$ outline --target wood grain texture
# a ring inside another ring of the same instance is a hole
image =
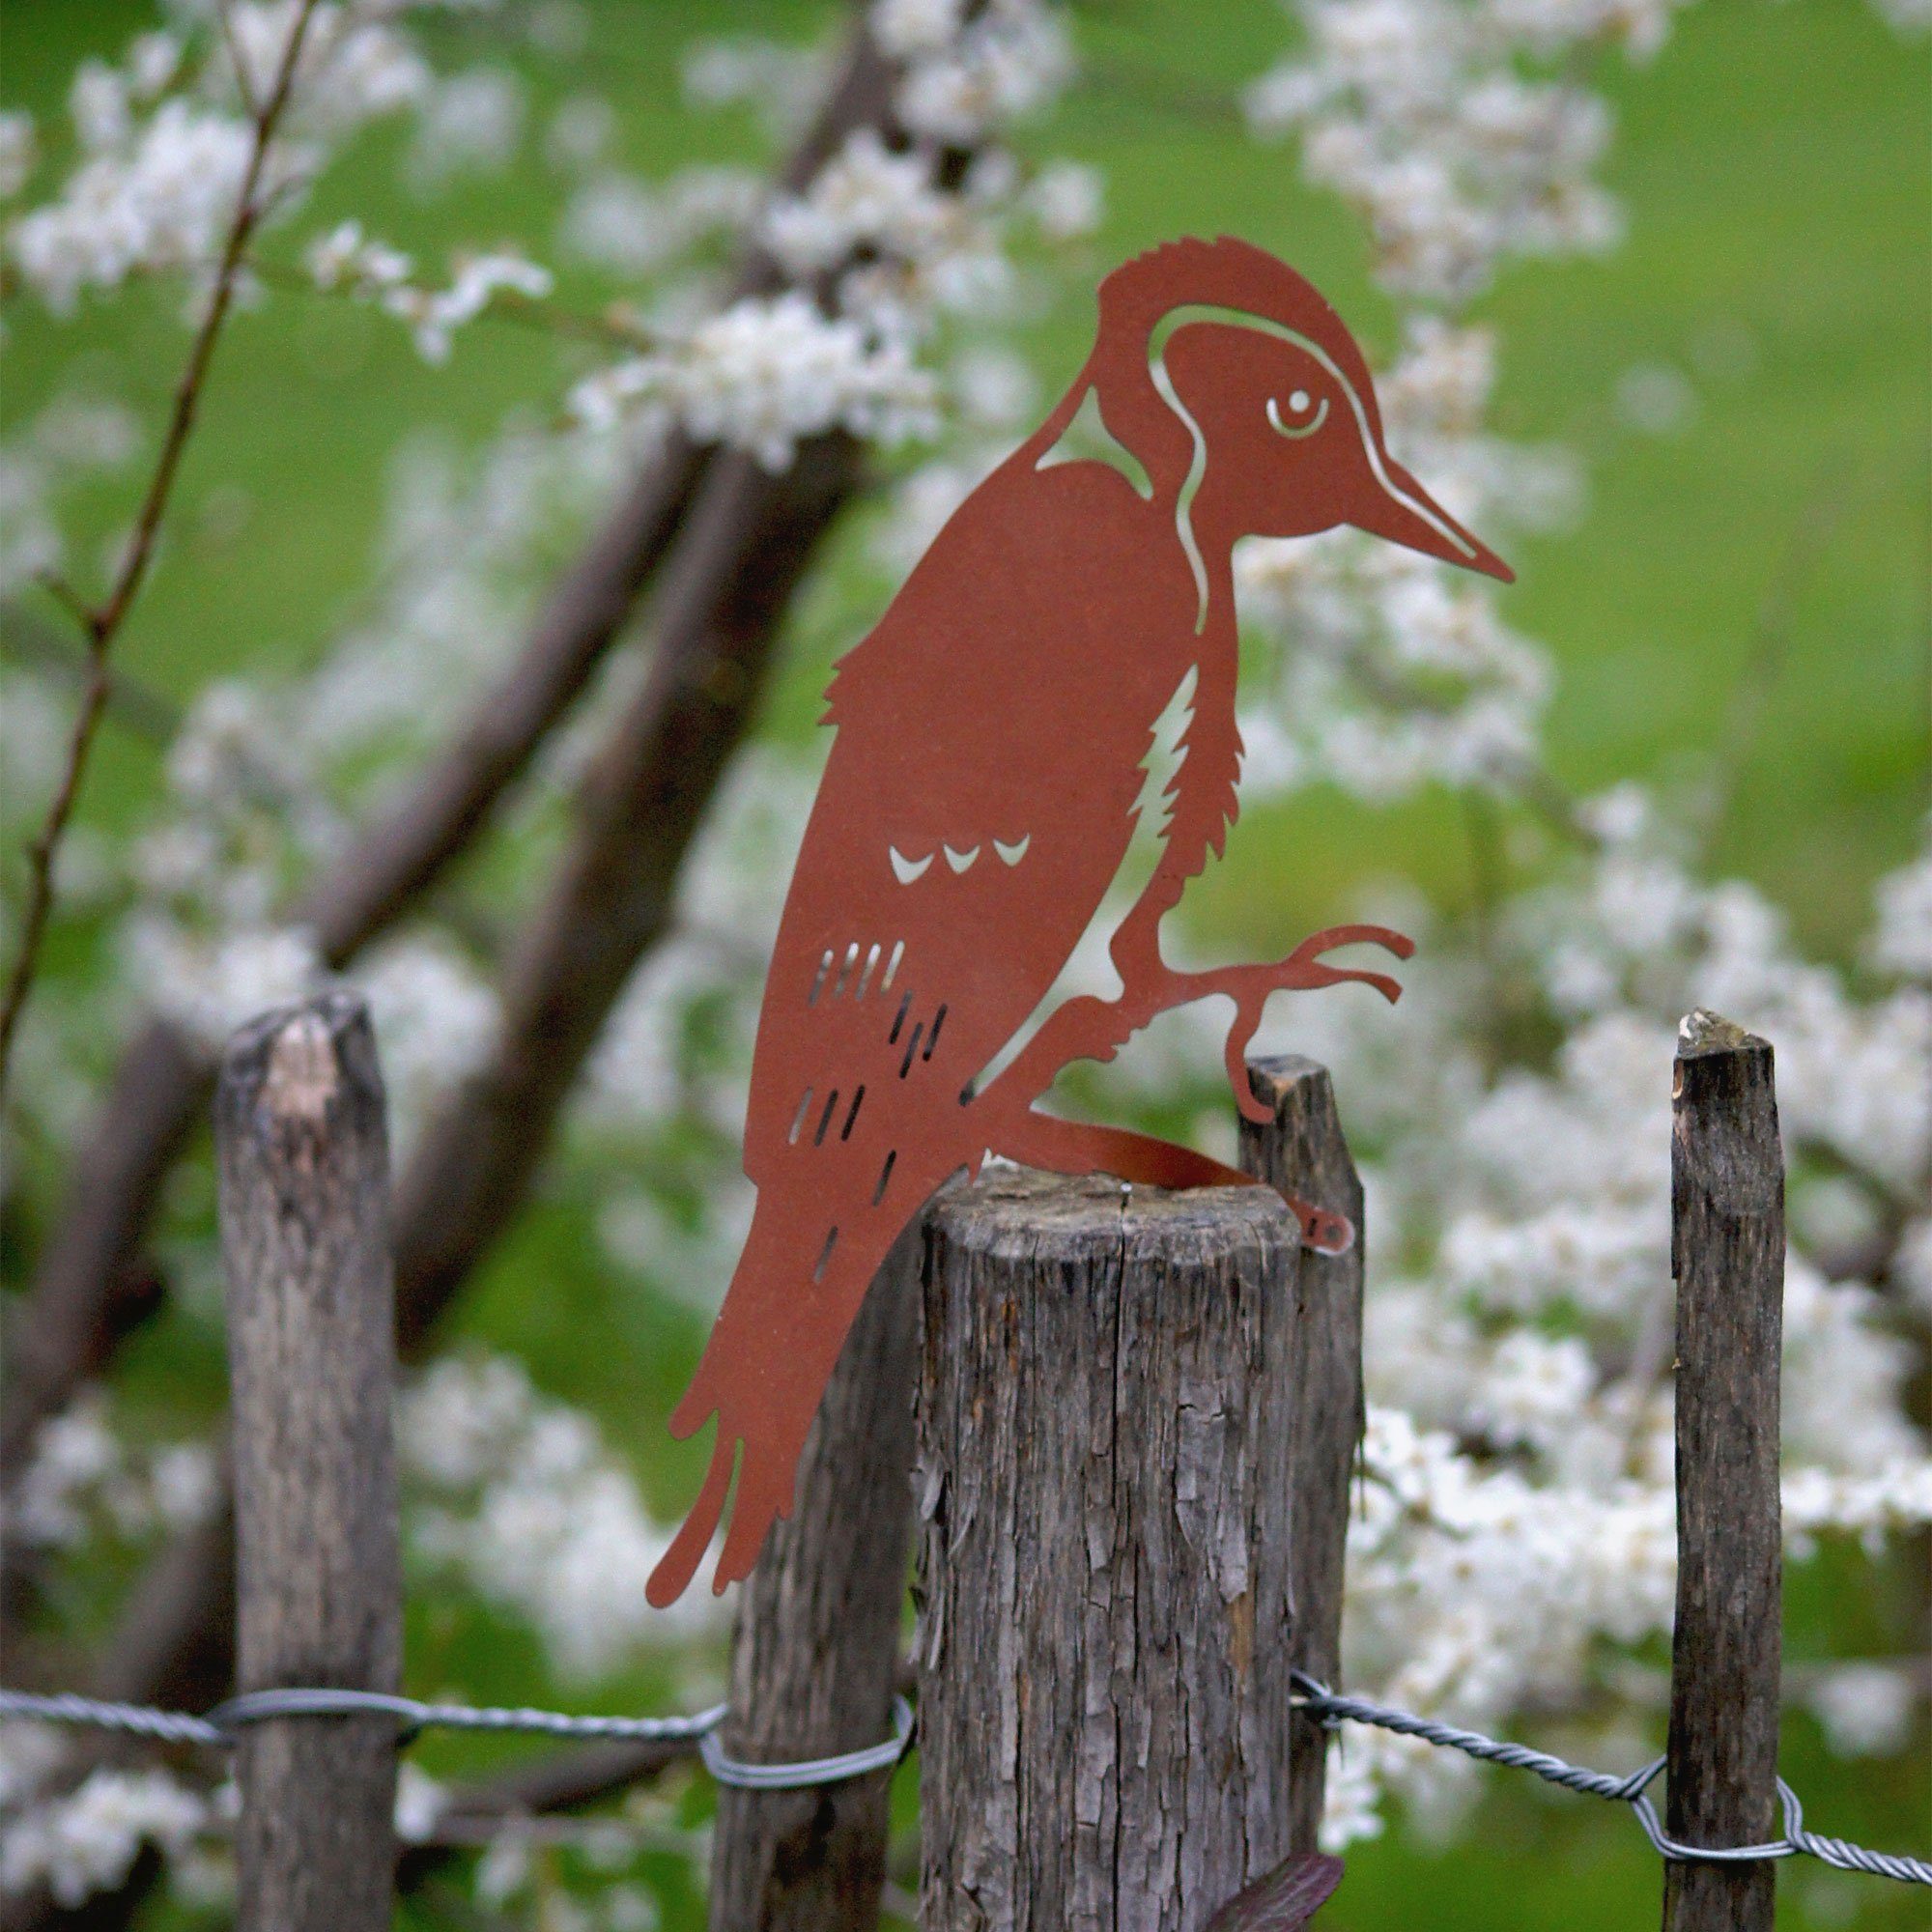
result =
[[[216,1130],[232,1391],[238,1593],[237,1685],[242,1691],[288,1685],[396,1690],[401,1651],[401,1591],[391,1423],[394,1350],[384,1099],[368,1016],[359,999],[339,992],[266,1016],[234,1037],[217,1087]],[[391,1921],[395,1727],[391,1719],[299,1719],[250,1725],[236,1754],[243,1803],[237,1842],[239,1932],[375,1932]]]
[[[1295,1225],[1279,1197],[1264,1187],[1166,1194],[1097,1179],[1064,1180],[1006,1170],[942,1198],[932,1211],[925,1280],[917,1488],[920,1526],[923,1927],[936,1932],[1198,1932],[1219,1906],[1280,1863],[1289,1849],[1289,1537]]]
[[[1274,1115],[1266,1125],[1241,1121],[1239,1166],[1279,1189],[1349,1217],[1355,1229],[1355,1244],[1340,1257],[1303,1248],[1293,1277],[1295,1311],[1293,1340],[1292,1464],[1295,1479],[1292,1501],[1293,1602],[1292,1665],[1335,1688],[1341,1685],[1341,1636],[1347,1529],[1353,1469],[1365,1421],[1362,1371],[1365,1260],[1364,1196],[1341,1124],[1329,1072],[1312,1060],[1291,1055],[1248,1061],[1251,1089]],[[1315,1853],[1324,1799],[1328,1734],[1320,1723],[1296,1714],[1292,1731],[1290,1843],[1296,1852]]]
[[[1778,1836],[1776,1803],[1780,1663],[1779,1375],[1784,1258],[1783,1176],[1771,1046],[1727,1022],[1695,1012],[1683,1025],[1673,1089],[1672,1245],[1677,1290],[1676,1454],[1678,1575],[1673,1648],[1666,1829],[1679,1842],[1716,1847],[1764,1842]],[[1776,1864],[1672,1862],[1665,1867],[1664,1932],[1772,1932]]]
[[[917,1376],[922,1224],[915,1219],[880,1269],[846,1341],[802,1458],[794,1513],[776,1523],[741,1593],[734,1640],[729,1719],[721,1738],[730,1755],[753,1762],[790,1761],[864,1748],[891,1735],[907,1588],[912,1526],[913,1392]],[[711,1932],[863,1932],[876,1923],[885,1869],[891,1772],[816,1789],[771,1793],[721,1788],[713,1837]]]

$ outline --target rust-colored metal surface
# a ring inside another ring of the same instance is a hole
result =
[[[1123,265],[1101,284],[1095,349],[1053,414],[954,513],[876,627],[838,666],[827,696],[836,737],[794,872],[763,999],[745,1140],[745,1170],[758,1190],[753,1225],[700,1366],[670,1422],[681,1437],[716,1417],[718,1434],[700,1496],[648,1585],[653,1604],[672,1603],[688,1584],[734,1495],[715,1588],[748,1573],[771,1521],[791,1505],[796,1459],[850,1324],[891,1243],[938,1184],[994,1152],[1038,1167],[1175,1187],[1253,1181],[1184,1147],[1041,1114],[1034,1104],[1071,1060],[1106,1060],[1161,1010],[1218,993],[1236,1004],[1225,1062],[1239,1105],[1261,1119],[1241,1060],[1270,993],[1362,980],[1396,998],[1393,979],[1325,960],[1335,947],[1366,942],[1406,959],[1411,943],[1388,928],[1350,924],[1315,934],[1276,962],[1178,972],[1161,956],[1159,923],[1223,842],[1237,810],[1236,628],[1230,553],[1243,534],[1294,537],[1346,524],[1508,582],[1503,562],[1450,519],[1387,453],[1368,365],[1339,318],[1308,281],[1261,249],[1226,239],[1172,242]],[[1016,1055],[988,1076],[1053,986],[1126,858],[1154,723],[1191,676],[1191,707],[1155,872],[1109,942],[1122,990],[1112,1000],[1077,996],[1049,1010]],[[1353,1236],[1341,1215],[1296,1201],[1307,1240],[1332,1250]]]

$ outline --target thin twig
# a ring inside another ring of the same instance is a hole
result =
[[[627,323],[613,312],[591,313],[508,289],[497,289],[474,320],[520,327],[568,340],[581,340],[638,353],[665,347],[664,336]],[[316,282],[310,275],[289,266],[255,257],[245,267],[265,287],[281,293],[352,301],[364,306],[381,306],[380,298],[347,283],[330,287]],[[408,323],[407,315],[395,319]]]
[[[0,1101],[4,1100],[13,1044],[19,1018],[32,987],[53,904],[56,862],[110,691],[108,657],[146,576],[202,394],[216,341],[226,320],[251,236],[262,213],[256,197],[275,130],[286,107],[316,0],[301,0],[270,96],[253,117],[254,136],[208,306],[190,347],[153,474],[138,510],[133,532],[103,603],[78,612],[86,639],[88,678],[71,731],[63,770],[40,830],[28,846],[28,887],[18,948],[0,1004]]]

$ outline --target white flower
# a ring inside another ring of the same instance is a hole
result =
[[[350,218],[312,242],[305,253],[304,262],[317,288],[326,292],[347,288],[362,295],[377,294],[407,282],[413,268],[410,257],[386,243],[365,237],[360,221]]]
[[[506,69],[479,69],[434,83],[418,109],[417,129],[409,162],[412,178],[421,189],[435,189],[458,175],[498,171],[510,163],[522,139],[525,114],[524,85],[515,73]]]
[[[1926,844],[1918,857],[1881,881],[1877,890],[1878,924],[1869,949],[1872,962],[1878,969],[1907,979],[1932,982],[1932,817],[1927,818],[1924,829]]]
[[[69,110],[81,147],[91,153],[118,147],[127,139],[133,124],[127,81],[116,70],[98,60],[85,60],[78,66],[69,92]]]
[[[169,98],[125,152],[99,152],[71,178],[56,200],[21,217],[12,236],[13,251],[25,279],[54,310],[66,313],[85,288],[113,288],[134,270],[208,268],[222,231],[233,214],[252,140],[247,124]]]
[[[962,14],[961,0],[874,0],[869,14],[870,32],[882,50],[899,61],[932,53],[946,47],[957,32]]]
[[[1040,170],[1028,190],[1028,202],[1042,232],[1051,240],[1062,241],[1089,236],[1099,228],[1104,214],[1104,179],[1096,168],[1069,161],[1058,161]]]
[[[35,124],[32,115],[24,110],[0,110],[0,200],[10,199],[18,194],[33,172],[38,156]]]
[[[14,1893],[44,1883],[58,1904],[72,1912],[93,1895],[120,1885],[145,1844],[154,1844],[167,1857],[181,1857],[208,1820],[207,1802],[165,1773],[96,1770],[69,1796],[35,1804],[0,1825],[0,1888]]]
[[[398,1767],[394,1810],[394,1827],[398,1839],[405,1844],[422,1843],[429,1838],[440,1821],[447,1803],[447,1789],[405,1757]]]
[[[1900,1752],[1909,1738],[1915,1698],[1910,1674],[1895,1667],[1872,1663],[1848,1663],[1826,1668],[1806,1687],[1805,1701],[1819,1720],[1832,1750],[1842,1757],[1888,1756]]]
[[[412,324],[414,345],[427,362],[440,363],[447,359],[454,331],[482,314],[498,293],[507,292],[536,300],[549,296],[554,285],[550,271],[507,250],[464,258],[448,289],[432,295],[399,288],[384,298],[385,306]]]

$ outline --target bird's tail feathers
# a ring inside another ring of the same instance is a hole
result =
[[[759,1212],[701,1362],[670,1419],[671,1434],[682,1440],[716,1416],[717,1433],[706,1476],[689,1516],[647,1580],[646,1599],[656,1607],[667,1607],[689,1586],[729,1506],[729,1524],[712,1581],[715,1593],[749,1573],[773,1521],[791,1513],[798,1459],[849,1325],[871,1276],[867,1262],[853,1293],[846,1269],[828,1269],[822,1281],[810,1279],[815,1250],[801,1259],[801,1216],[781,1228],[778,1215]],[[840,1304],[838,1321],[828,1319],[827,1296]]]

